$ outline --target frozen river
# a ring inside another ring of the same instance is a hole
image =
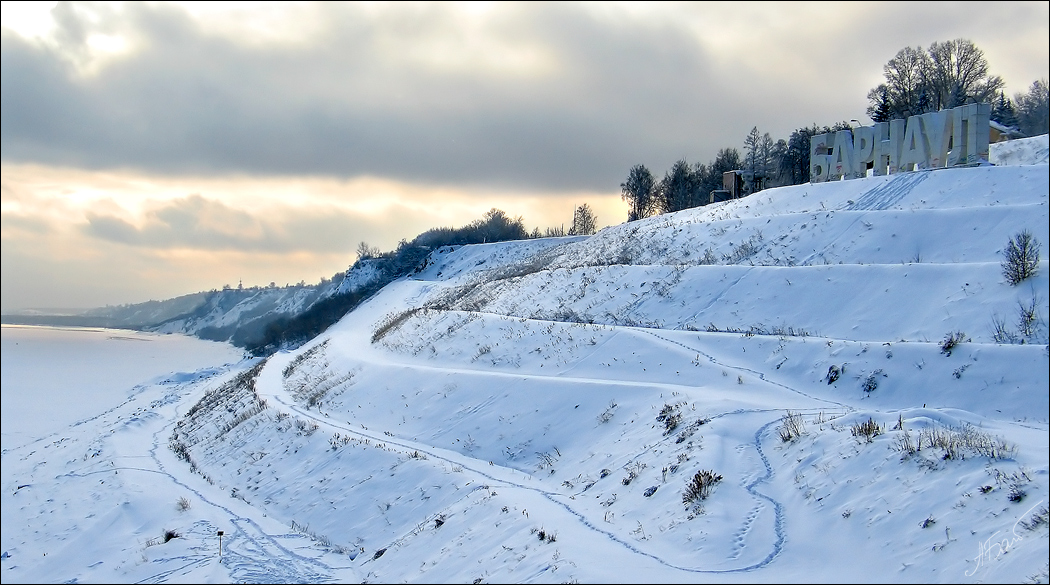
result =
[[[242,350],[225,343],[212,342],[181,335],[162,335],[132,331],[92,328],[47,327],[3,325],[0,367],[2,395],[2,448],[6,450],[56,431],[119,404],[128,398],[137,385],[157,379],[239,361],[243,356]]]

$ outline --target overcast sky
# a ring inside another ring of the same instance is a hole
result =
[[[91,307],[162,299],[225,285],[314,282],[347,269],[361,240],[385,251],[431,227],[465,225],[493,207],[522,218],[529,229],[570,224],[574,206],[588,202],[602,227],[627,219],[619,187],[633,164],[644,164],[659,177],[678,159],[709,164],[721,147],[739,148],[753,126],[779,140],[800,127],[856,119],[866,125],[867,91],[882,81],[882,66],[901,49],[961,38],[974,41],[1011,96],[1048,77],[1048,2],[964,3],[461,3],[180,4],[2,3],[2,311],[32,307]]]

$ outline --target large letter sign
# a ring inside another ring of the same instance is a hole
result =
[[[940,168],[948,166],[980,164],[988,161],[991,104],[966,104],[953,109],[911,116],[907,119],[878,123],[872,126],[811,136],[810,175],[812,183],[864,177],[870,162],[874,175],[886,175],[904,171]]]

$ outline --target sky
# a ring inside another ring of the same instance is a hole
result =
[[[522,219],[528,230],[570,225],[574,207],[587,202],[601,227],[627,220],[619,186],[634,164],[644,164],[659,178],[678,159],[708,164],[720,148],[740,148],[752,126],[778,140],[799,127],[853,120],[866,125],[867,91],[882,81],[882,66],[902,48],[961,38],[975,42],[1010,96],[1049,76],[1050,6],[1045,2],[966,3],[265,3],[2,3],[2,173],[2,312],[28,308],[83,308],[157,300],[242,282],[247,286],[317,281],[347,270],[361,241],[385,251],[432,227],[462,227],[495,207]]]

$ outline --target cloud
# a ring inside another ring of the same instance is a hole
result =
[[[270,209],[266,216],[231,207],[221,202],[195,194],[182,198],[163,202],[147,212],[140,225],[115,215],[91,212],[85,214],[84,234],[95,238],[136,247],[194,250],[234,250],[246,252],[288,253],[299,252],[332,253],[340,250],[349,253],[359,241],[355,237],[366,222],[359,216],[331,208],[312,208],[304,210],[288,206]]]
[[[573,192],[557,196],[541,193],[430,188],[374,178],[346,180],[309,177],[223,177],[163,176],[123,171],[93,171],[37,165],[2,165],[2,223],[3,309],[47,306],[84,307],[170,297],[242,281],[247,285],[306,281],[311,283],[345,269],[356,259],[357,243],[364,241],[385,251],[394,249],[401,238],[410,239],[432,227],[461,227],[495,206],[523,219],[530,230],[571,223],[573,206],[586,202],[595,210],[600,226],[621,222],[627,214],[618,193]]]
[[[217,29],[179,6],[131,3],[119,9],[63,3],[55,11],[57,31],[51,44],[3,32],[2,142],[3,160],[101,168],[127,167],[167,174],[302,174],[347,177],[369,175],[425,184],[559,191],[615,189],[629,167],[640,162],[660,170],[679,158],[708,163],[720,147],[738,147],[752,125],[781,138],[796,127],[862,117],[868,88],[878,81],[882,64],[912,39],[896,38],[894,31],[974,20],[971,9],[960,16],[946,6],[908,5],[913,18],[879,20],[879,5],[844,8],[821,5],[733,7],[706,4],[663,7],[634,14],[623,8],[573,4],[501,4],[473,15],[454,5],[428,4],[384,8],[357,3],[313,5],[290,13],[287,37],[261,42],[241,30]],[[121,52],[98,51],[102,39],[124,39]],[[1023,5],[1010,10],[1039,14],[1046,9]]]
[[[881,81],[882,67],[900,48],[966,37],[984,51],[993,74],[1004,76],[1010,96],[1047,72],[1050,5],[1044,2],[982,3],[290,3],[61,3],[50,12],[49,25],[20,26],[14,12],[34,5],[5,3],[0,38],[0,135],[4,308],[50,305],[90,306],[164,298],[244,280],[246,285],[317,280],[347,267],[360,240],[386,251],[432,227],[462,227],[494,206],[541,230],[571,222],[573,206],[588,202],[602,227],[627,219],[618,188],[633,164],[645,164],[659,177],[678,159],[708,164],[721,147],[740,148],[752,126],[781,139],[798,127],[864,118],[867,91]]]

